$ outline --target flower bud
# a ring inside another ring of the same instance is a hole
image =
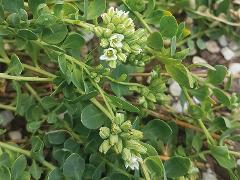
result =
[[[127,18],[129,19],[126,19],[123,23],[125,27],[127,27],[133,25],[133,20],[131,18]]]
[[[125,26],[122,24],[118,24],[116,27],[117,32],[120,33],[124,32],[125,30]]]
[[[129,45],[125,42],[123,42],[123,44],[122,48],[127,52],[131,52],[131,49]]]
[[[137,30],[136,29],[134,36],[138,38],[138,39],[144,36],[145,36],[145,30],[141,28]]]
[[[110,129],[107,127],[101,127],[99,133],[100,137],[103,139],[107,139],[109,137],[110,133]]]
[[[125,26],[125,28],[126,28],[124,33],[126,36],[130,36],[134,35],[135,31],[134,28],[130,28]]]
[[[112,35],[112,30],[109,29],[105,29],[104,34],[105,37],[108,38]]]
[[[94,78],[94,81],[97,83],[99,83],[101,79],[100,78],[99,76],[98,76]]]
[[[122,124],[121,126],[120,126],[122,130],[126,132],[127,131],[131,129],[132,128],[131,121],[128,120],[123,123]]]
[[[100,145],[99,150],[100,152],[106,154],[111,147],[110,142],[109,144],[109,140],[104,140],[102,144]]]
[[[124,139],[128,139],[131,138],[131,134],[127,132],[123,132],[119,135]]]
[[[122,152],[123,146],[122,139],[118,138],[118,141],[113,147],[116,153],[119,154]]]
[[[122,153],[122,157],[125,161],[129,161],[131,157],[131,153],[130,149],[126,148],[123,148]]]
[[[143,132],[142,132],[138,130],[132,129],[130,133],[133,139],[142,139],[143,137]]]
[[[112,133],[117,134],[121,132],[122,131],[118,125],[114,123],[113,122],[112,127],[111,129]]]
[[[117,56],[120,61],[126,62],[127,56],[123,53],[118,53]]]
[[[103,28],[99,27],[95,27],[94,30],[95,34],[99,37],[101,37],[103,34]]]
[[[114,120],[117,125],[121,125],[124,121],[124,114],[122,113],[116,113],[116,118]]]
[[[109,44],[108,40],[106,38],[102,38],[100,44],[101,47],[106,48]]]
[[[147,97],[146,95],[147,99],[148,99],[153,102],[156,102],[156,98],[154,94],[150,93],[148,93]]]
[[[138,100],[139,104],[143,104],[146,100],[144,96],[142,96],[138,98]]]
[[[147,152],[147,148],[146,148],[138,142],[135,140],[129,140],[127,141],[126,142],[126,147],[130,149],[132,149],[140,153],[141,154],[145,154]]]
[[[142,49],[140,45],[136,44],[132,46],[131,47],[132,51],[137,54],[141,53],[142,51]]]
[[[121,22],[121,18],[117,15],[114,15],[112,19],[111,20],[112,23],[116,25],[120,23]]]
[[[110,16],[111,19],[115,13],[115,11],[114,7],[110,7],[108,10],[107,14]]]
[[[109,134],[111,135],[109,137],[110,145],[112,145],[112,146],[118,142],[118,135]]]
[[[107,27],[109,29],[113,31],[116,29],[115,25],[113,23],[109,23]]]
[[[108,65],[112,68],[116,68],[117,62],[118,61],[109,61],[109,64]]]
[[[104,24],[109,24],[111,20],[111,17],[106,13],[102,14],[101,16]]]

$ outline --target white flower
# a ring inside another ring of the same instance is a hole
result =
[[[131,158],[127,161],[125,163],[125,167],[128,168],[129,166],[132,170],[136,170],[134,169],[138,170],[139,168],[139,161],[141,161],[141,158],[137,156],[132,154]]]
[[[129,12],[121,11],[123,10],[117,10],[116,8],[116,13],[119,17],[126,18],[128,17]]]
[[[116,56],[117,52],[116,50],[112,48],[109,48],[104,50],[104,54],[100,56],[100,60],[113,61],[117,60],[117,54]]]
[[[112,47],[121,48],[123,46],[122,41],[124,39],[124,35],[115,33],[115,34],[112,35],[109,40],[110,42],[110,46]]]

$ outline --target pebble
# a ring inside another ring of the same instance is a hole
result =
[[[206,63],[207,65],[207,61],[204,59],[198,56],[194,56],[192,60],[193,64]]]
[[[233,75],[236,74],[240,73],[240,63],[231,63],[229,66],[229,70]]]
[[[226,47],[224,47],[221,51],[222,54],[227,61],[231,60],[235,55],[235,54],[230,48]]]
[[[236,42],[232,41],[231,41],[228,46],[229,46],[230,49],[234,51],[238,50],[239,48],[238,44]]]
[[[240,166],[240,159],[237,160],[237,165]]]
[[[181,101],[177,101],[179,102],[173,103],[172,107],[174,112],[175,111],[177,113],[182,113],[186,111],[188,107],[187,103],[186,102],[182,108],[182,106],[180,102]]]
[[[225,35],[222,35],[218,40],[219,44],[223,47],[227,46],[228,44],[227,39]]]
[[[14,116],[12,112],[10,111],[4,110],[6,111],[2,111],[0,114],[1,118],[2,116],[3,121],[1,122],[0,123],[3,127],[6,127],[14,118]]]
[[[209,40],[211,41],[207,41],[206,43],[206,47],[209,52],[213,53],[217,53],[221,50],[220,49],[218,45],[215,41]]]
[[[195,48],[194,48],[190,50],[189,55],[189,56],[193,56],[194,55],[197,53],[197,49]]]
[[[205,171],[202,176],[203,176],[202,179],[203,180],[217,180],[216,174],[214,172],[213,173],[211,169],[208,169],[206,173]]]
[[[175,81],[172,83],[171,84],[169,87],[169,90],[172,95],[177,97],[181,95],[181,88],[177,82]]]
[[[12,140],[21,140],[22,138],[22,134],[18,131],[10,131],[8,134],[9,138]]]

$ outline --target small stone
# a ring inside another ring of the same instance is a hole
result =
[[[226,47],[222,49],[221,52],[224,57],[227,61],[231,60],[235,55],[235,54],[230,48]]]
[[[233,75],[236,74],[240,73],[240,63],[231,63],[229,66],[229,70]]]
[[[239,48],[238,44],[236,42],[232,41],[231,41],[228,46],[229,46],[230,49],[234,51],[238,50]]]
[[[237,160],[237,165],[240,166],[240,159]]]
[[[188,107],[187,103],[184,104],[182,108],[182,106],[180,102],[181,101],[177,101],[179,102],[173,103],[172,107],[174,112],[175,111],[177,113],[182,113],[186,111]]]
[[[197,53],[197,49],[195,48],[194,48],[190,50],[189,55],[189,56],[193,56],[194,55]]]
[[[6,111],[2,111],[0,114],[1,118],[2,116],[3,121],[1,122],[0,123],[3,127],[6,127],[14,118],[14,116],[12,112],[10,111],[4,110]]]
[[[225,35],[222,35],[218,40],[219,44],[223,47],[227,46],[228,42],[227,43],[227,39]]]
[[[193,64],[206,63],[207,65],[207,61],[204,59],[198,56],[194,56],[192,60]]]
[[[181,95],[181,88],[177,82],[175,81],[169,86],[169,90],[172,95],[177,97]]]
[[[9,138],[12,140],[21,140],[22,138],[22,134],[18,131],[10,131],[8,134]]]
[[[220,49],[218,45],[215,41],[209,40],[211,41],[207,41],[206,43],[206,47],[209,52],[213,53],[217,53],[221,50]]]
[[[213,173],[211,169],[208,169],[206,173],[205,171],[202,176],[203,176],[202,180],[217,180],[216,174],[214,172]]]

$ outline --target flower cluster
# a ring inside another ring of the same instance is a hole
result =
[[[125,162],[126,169],[128,166],[132,169],[138,169],[138,162],[141,158],[141,154],[145,154],[147,150],[140,142],[140,139],[143,138],[143,133],[140,131],[132,128],[132,125],[130,120],[125,121],[124,114],[120,113],[117,113],[114,122],[112,122],[111,128],[105,127],[101,127],[100,130],[99,134],[103,141],[99,148],[99,151],[105,154],[111,149],[115,151],[117,154],[121,154],[123,159]]]
[[[131,55],[138,55],[143,51],[143,47],[146,43],[147,37],[145,34],[145,30],[141,29],[135,30],[135,26],[132,19],[128,17],[128,13],[121,10],[115,9],[112,6],[107,13],[102,14],[103,23],[102,27],[95,27],[94,30],[96,34],[100,39],[100,47],[104,48],[103,53],[100,57],[100,60],[108,61],[110,67],[115,68],[118,62],[126,62],[128,57]]]

